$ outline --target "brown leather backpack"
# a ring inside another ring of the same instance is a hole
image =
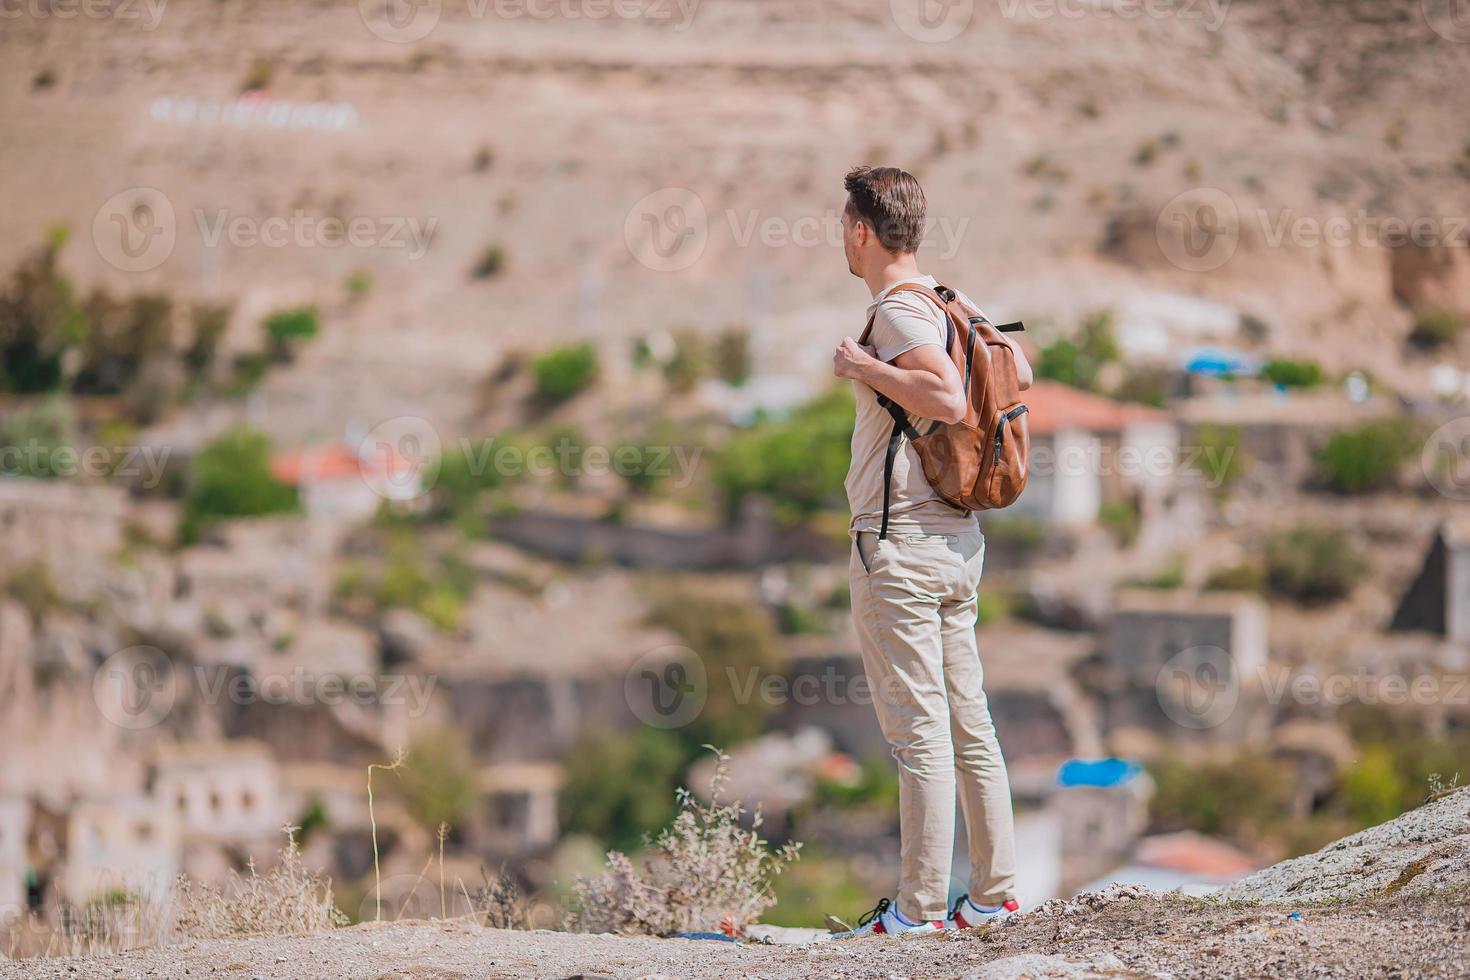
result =
[[[1029,470],[1030,448],[1025,405],[1021,401],[1014,351],[1000,334],[1025,329],[1019,322],[996,327],[976,310],[968,308],[951,288],[939,283],[934,289],[918,283],[901,283],[892,292],[910,290],[928,298],[944,312],[947,324],[945,348],[962,377],[967,401],[964,419],[954,423],[933,422],[923,434],[914,427],[905,409],[879,393],[876,400],[895,418],[885,457],[883,515],[879,538],[886,538],[894,460],[905,435],[912,441],[929,484],[944,501],[961,510],[970,511],[1002,508],[1014,502],[1025,488]],[[859,342],[866,344],[876,316],[876,309]]]

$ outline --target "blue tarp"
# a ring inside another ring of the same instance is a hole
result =
[[[1108,787],[1120,785],[1138,775],[1143,770],[1140,765],[1132,761],[1116,758],[1108,758],[1097,760],[1072,759],[1063,763],[1058,770],[1057,779],[1058,785],[1064,787]]]

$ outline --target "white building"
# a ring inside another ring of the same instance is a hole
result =
[[[1031,440],[1031,469],[1027,488],[1010,510],[1061,525],[1079,526],[1094,523],[1103,504],[1118,500],[1137,501],[1146,519],[1174,484],[1178,473],[1179,431],[1171,415],[1143,405],[1121,403],[1052,381],[1039,380],[1021,396],[1028,407],[1026,418]]]

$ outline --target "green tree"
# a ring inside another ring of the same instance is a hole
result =
[[[448,728],[427,732],[415,738],[410,747],[405,764],[397,773],[406,809],[423,828],[434,831],[442,824],[460,828],[477,800],[476,769],[472,754],[463,734]]]
[[[305,306],[273,312],[261,324],[267,335],[269,352],[272,359],[279,362],[289,361],[294,355],[295,348],[301,343],[315,337],[319,332],[319,314],[315,307]]]
[[[53,478],[74,475],[63,464],[61,453],[74,451],[78,438],[75,414],[69,400],[60,395],[54,395],[33,406],[14,410],[0,422],[0,472],[14,475],[44,478]]]
[[[1324,376],[1320,365],[1313,361],[1302,359],[1274,358],[1267,361],[1261,368],[1261,374],[1266,380],[1283,387],[1311,388],[1321,383]]]
[[[854,416],[852,392],[847,386],[835,386],[794,411],[787,421],[763,421],[734,436],[718,454],[714,468],[714,481],[724,493],[732,515],[742,499],[749,494],[762,494],[799,515],[808,515],[824,508],[844,508],[843,483],[848,466]]]
[[[53,241],[18,267],[7,290],[0,294],[0,392],[34,394],[54,391],[63,384],[62,358],[67,349],[85,337],[87,328],[85,315],[71,283],[60,271],[57,259],[65,236],[57,236]]]
[[[299,505],[295,489],[282,484],[272,476],[269,466],[270,447],[266,435],[241,427],[226,434],[203,448],[191,462],[184,503],[184,516],[180,531],[181,541],[193,542],[208,523],[221,518],[259,516],[292,511]]]
[[[1087,390],[1095,390],[1099,373],[1104,365],[1118,360],[1121,355],[1114,333],[1114,314],[1109,310],[1100,310],[1087,315],[1079,326],[1074,339],[1061,338],[1042,348],[1036,368],[1037,376]]]
[[[1369,569],[1368,560],[1353,544],[1347,534],[1341,529],[1304,525],[1270,535],[1264,545],[1266,585],[1270,592],[1307,604],[1321,604],[1344,598]]]
[[[670,629],[703,660],[707,685],[706,703],[696,719],[676,731],[692,760],[706,743],[727,748],[761,734],[775,707],[761,696],[761,682],[768,676],[780,673],[786,664],[778,634],[767,611],[752,603],[724,598],[712,598],[691,589],[678,588],[654,601],[649,617],[652,624]]]
[[[1392,754],[1386,749],[1375,747],[1366,750],[1356,765],[1343,776],[1341,787],[1346,807],[1350,815],[1364,826],[1372,826],[1388,821],[1403,812],[1405,791],[1404,781],[1397,771]]]
[[[642,726],[630,733],[604,733],[586,738],[568,754],[565,763],[566,776],[558,801],[564,831],[589,835],[609,849],[636,851],[644,835],[653,833],[673,820],[676,811],[675,794],[679,777],[691,759],[678,737],[668,731]]]
[[[592,344],[584,342],[555,349],[535,359],[532,364],[537,396],[544,402],[555,403],[566,401],[581,392],[592,383],[598,373],[598,358]]]
[[[1418,427],[1407,419],[1382,419],[1368,422],[1356,428],[1335,433],[1318,453],[1317,462],[1328,485],[1341,493],[1360,493],[1389,488],[1393,485],[1399,470],[1407,460],[1417,455]]]

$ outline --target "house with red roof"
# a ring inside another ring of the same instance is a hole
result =
[[[370,448],[365,441],[361,449],[338,443],[301,447],[277,454],[270,462],[271,473],[280,482],[297,488],[307,515],[354,522],[372,519],[385,499],[398,505],[421,498],[424,491],[424,475],[429,461],[410,459],[384,442]]]
[[[1179,469],[1179,429],[1173,417],[1161,410],[1139,404],[1123,403],[1051,380],[1038,380],[1024,394],[1031,442],[1031,474],[1025,491],[1012,509],[1050,523],[1077,526],[1093,523],[1103,504],[1124,499],[1138,504],[1145,515],[1174,486]]]

